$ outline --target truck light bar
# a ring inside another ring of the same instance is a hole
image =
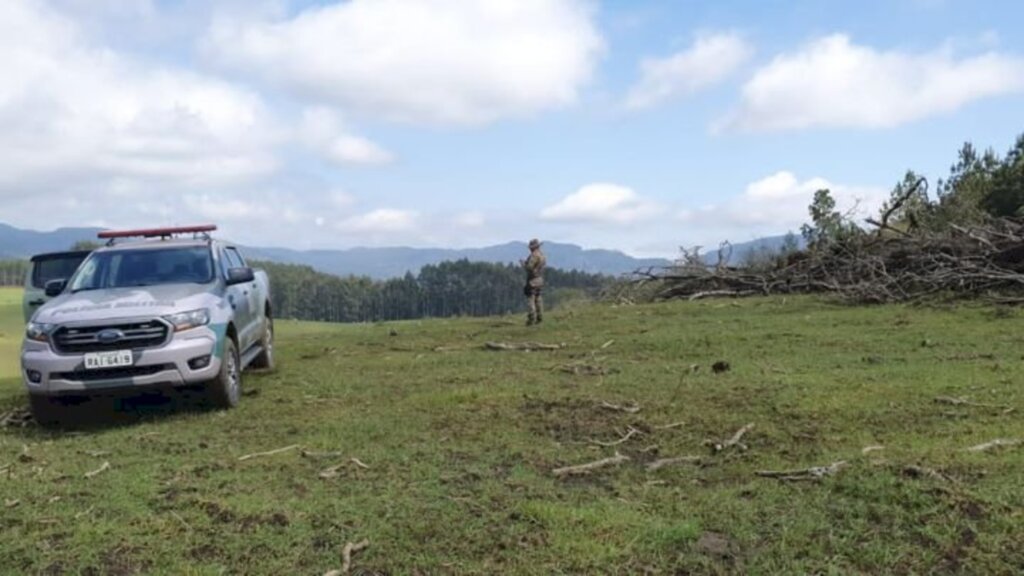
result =
[[[208,233],[217,230],[216,224],[191,226],[145,229],[125,230],[115,231],[111,230],[98,232],[97,237],[101,239],[107,239],[112,243],[114,239],[121,238],[137,237],[148,238],[169,238],[175,235],[182,234],[186,234],[203,235],[208,237]]]

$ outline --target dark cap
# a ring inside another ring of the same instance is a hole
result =
[[[535,238],[530,240],[529,244],[529,248],[532,250],[540,247],[542,243],[537,239]]]

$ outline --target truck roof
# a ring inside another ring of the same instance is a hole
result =
[[[169,239],[155,239],[139,240],[123,242],[110,245],[99,248],[95,251],[101,252],[124,250],[137,250],[167,248],[201,247],[208,246],[217,241],[212,239],[196,238],[173,238]]]

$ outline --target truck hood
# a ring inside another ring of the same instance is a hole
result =
[[[161,316],[210,306],[213,301],[210,296],[216,285],[180,284],[161,285],[84,291],[55,298],[39,309],[33,320],[43,323],[64,323],[128,318]]]

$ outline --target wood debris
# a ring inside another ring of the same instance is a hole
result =
[[[872,445],[864,447],[861,451],[862,455],[865,455],[872,452],[877,451],[883,450],[886,448],[881,445]]]
[[[641,408],[635,402],[628,406],[622,405],[613,404],[606,401],[602,401],[600,405],[601,408],[633,414],[639,412]]]
[[[600,346],[600,349],[606,349],[612,345],[614,344],[615,340],[613,339],[609,340]]]
[[[988,403],[982,403],[970,401],[967,397],[959,397],[939,396],[934,399],[936,403],[954,406],[962,406],[982,408],[1001,410],[1005,414],[1013,411],[1014,407],[1008,405],[1004,405]]]
[[[350,573],[352,562],[352,557],[355,553],[366,549],[369,545],[369,541],[365,539],[357,543],[350,542],[345,545],[342,552],[342,565],[340,569],[328,571],[324,576],[339,576]]]
[[[587,474],[593,471],[604,467],[617,465],[630,460],[629,457],[616,452],[614,456],[588,463],[577,465],[558,468],[552,471],[553,475],[557,477],[563,477]]]
[[[827,466],[823,466],[792,470],[778,471],[763,470],[754,472],[757,476],[769,478],[773,478],[785,481],[819,481],[826,477],[835,475],[848,465],[845,461],[838,461]]]
[[[343,456],[343,452],[317,452],[305,450],[301,450],[300,454],[303,458],[320,459],[333,458],[337,458]]]
[[[685,425],[685,420],[665,425],[655,426],[655,429],[671,429],[683,426]]]
[[[902,468],[902,473],[907,476],[914,478],[929,478],[946,482],[952,482],[952,478],[931,468],[915,465],[907,465]]]
[[[740,441],[754,426],[753,422],[744,426],[740,429],[729,439],[722,442],[717,442],[709,440],[703,444],[710,446],[715,453],[719,453],[734,447],[738,447],[739,449],[744,451],[749,448]]]
[[[495,351],[542,351],[559,350],[564,348],[566,344],[549,344],[534,342],[515,342],[511,343],[505,342],[487,342],[483,345],[485,349]]]
[[[996,439],[991,441],[973,446],[966,449],[967,451],[974,452],[982,452],[1001,447],[1012,447],[1021,444],[1023,441],[1019,439]]]
[[[31,411],[26,408],[16,408],[0,414],[0,428],[5,427],[11,427],[24,428],[35,423]]]
[[[288,446],[264,452],[260,452],[244,455],[238,458],[239,461],[244,461],[259,457],[270,456],[290,451],[301,447],[297,444]]]
[[[700,464],[703,460],[697,456],[682,456],[680,457],[665,458],[653,461],[646,466],[647,471],[655,471],[667,466],[684,463],[691,464]]]
[[[86,478],[92,478],[110,469],[110,465],[109,461],[105,461],[100,467],[94,470],[85,473],[84,476]]]
[[[4,504],[6,508],[12,508],[16,507],[20,504],[20,500],[18,499],[5,499]]]
[[[629,427],[627,432],[621,437],[618,440],[607,442],[600,441],[592,439],[590,441],[591,444],[607,447],[613,447],[624,443],[637,434],[642,434],[640,431],[632,427]]]
[[[318,475],[321,479],[330,479],[339,476],[346,465],[351,464],[363,469],[370,469],[370,467],[356,458],[350,458],[348,461],[329,467],[321,471]]]

